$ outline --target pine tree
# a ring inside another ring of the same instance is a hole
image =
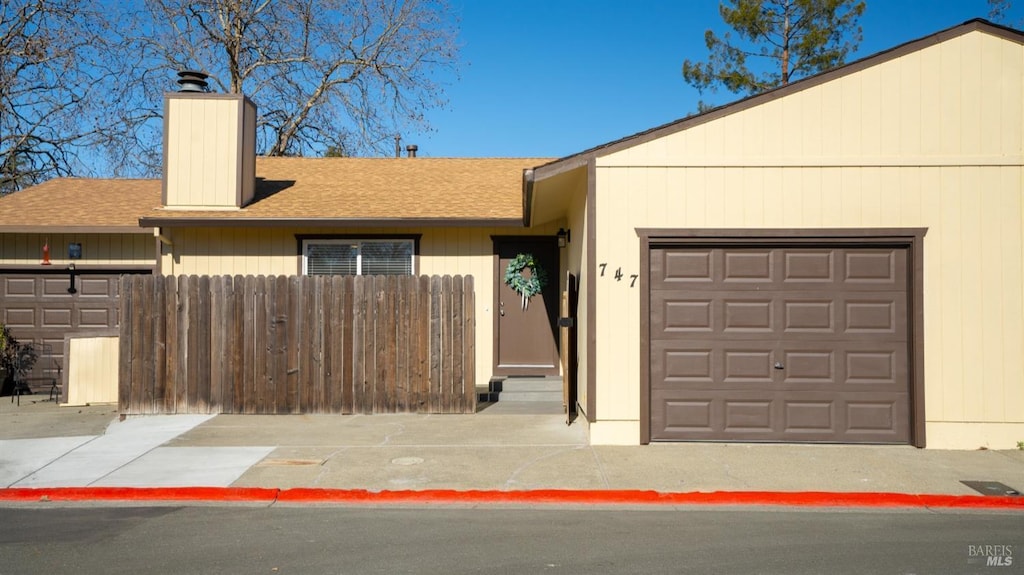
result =
[[[720,86],[735,94],[752,95],[786,84],[791,81],[842,65],[847,55],[857,48],[862,35],[858,20],[865,10],[865,0],[726,0],[719,8],[722,19],[736,33],[736,38],[728,31],[720,37],[710,29],[705,32],[705,43],[709,51],[707,62],[685,61],[682,68],[683,79],[703,94],[707,91],[716,91]],[[700,106],[702,111],[710,107],[701,101]]]

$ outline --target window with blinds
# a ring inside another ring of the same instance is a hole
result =
[[[309,275],[413,275],[414,240],[360,240],[339,239],[335,240],[304,240],[304,274]]]

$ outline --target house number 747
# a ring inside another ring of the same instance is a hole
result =
[[[625,277],[622,271],[621,267],[616,269],[613,277],[618,281],[621,281]],[[600,276],[604,278],[607,268],[608,263],[599,263],[600,271]],[[635,287],[636,282],[638,278],[638,274],[630,274],[630,288]]]

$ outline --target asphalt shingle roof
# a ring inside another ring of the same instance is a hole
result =
[[[543,158],[492,159],[453,158],[260,158],[256,162],[257,182],[256,199],[241,210],[219,211],[161,209],[161,181],[59,178],[0,199],[0,228],[61,227],[137,227],[141,217],[147,226],[200,221],[215,222],[318,220],[441,220],[492,221],[522,219],[522,170],[551,161]]]

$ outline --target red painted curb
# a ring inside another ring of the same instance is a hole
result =
[[[170,487],[135,488],[125,487],[60,487],[54,488],[16,488],[0,489],[0,501],[38,502],[43,501],[191,501],[378,504],[398,503],[417,504],[471,504],[475,503],[617,505],[716,505],[895,508],[902,507],[958,508],[1024,510],[1024,497],[965,495],[944,495],[856,492],[776,492],[758,491],[736,492],[662,492],[642,490],[528,490],[520,491],[474,490],[372,491],[356,489],[330,489],[298,488],[281,490],[272,488]]]
[[[832,492],[662,492],[639,490],[567,490],[483,491],[432,490],[416,491],[379,491],[297,488],[281,490],[277,502],[300,503],[505,503],[532,504],[628,504],[651,505],[722,505],[836,507],[919,507],[1024,509],[1024,497],[958,495],[925,495],[859,492],[852,493]]]

